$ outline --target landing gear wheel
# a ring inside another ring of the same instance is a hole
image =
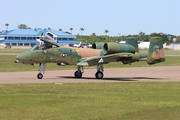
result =
[[[42,79],[43,78],[43,74],[39,73],[37,76],[38,79]]]
[[[74,75],[76,79],[77,78],[81,78],[82,76],[82,72],[80,71],[75,71]]]
[[[95,75],[96,79],[102,79],[104,75],[103,76],[103,72],[99,71],[97,71]]]

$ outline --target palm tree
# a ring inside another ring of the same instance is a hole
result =
[[[93,44],[94,42],[94,38],[96,35],[97,34],[93,33],[91,35],[93,38]]]
[[[96,35],[97,34],[93,33],[91,35],[93,38],[94,40],[94,38]]]
[[[140,37],[141,36],[145,35],[145,33],[143,32],[139,32]]]
[[[21,24],[17,26],[19,27],[17,28],[22,29],[27,29],[27,25],[23,24]]]
[[[73,28],[68,29],[71,31],[71,35],[72,33]]]
[[[8,29],[9,24],[7,23],[4,25],[7,27],[7,31]]]
[[[108,32],[110,32],[106,29],[104,32],[106,35],[106,37]]]
[[[84,31],[84,28],[80,28],[81,34],[82,36],[82,31]]]
[[[60,29],[58,30],[62,32],[64,30]]]
[[[81,34],[81,41],[82,39],[82,31],[84,31],[84,28],[80,28]]]
[[[145,34],[144,32],[139,32],[138,36],[136,37],[140,38],[141,42],[144,38]]]
[[[110,32],[106,29],[104,32],[106,35],[106,41],[107,39],[107,33]]]

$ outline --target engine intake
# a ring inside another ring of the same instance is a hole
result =
[[[92,48],[95,49],[102,49],[104,44],[104,42],[96,42],[92,44]]]

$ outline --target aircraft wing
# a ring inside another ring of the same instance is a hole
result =
[[[80,62],[76,65],[85,66],[90,66],[100,64],[106,64],[110,62],[112,62],[125,61],[132,60],[132,57],[135,55],[131,53],[115,53],[117,54],[113,54],[104,56],[98,56],[91,58],[84,59],[80,60]]]

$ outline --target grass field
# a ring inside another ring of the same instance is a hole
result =
[[[4,120],[20,120],[24,119],[33,120],[41,119],[46,120],[178,120],[180,117],[179,111],[180,113],[180,83],[163,82],[159,83],[155,82],[122,82],[120,83],[85,83],[51,84],[27,84],[5,85],[0,85],[0,118]]]
[[[1,52],[4,53],[21,53],[27,51],[29,49],[0,49],[0,54]]]
[[[53,84],[0,84],[0,119],[5,120],[73,120],[163,120],[178,120],[180,117],[180,82],[118,82],[114,83],[75,83]],[[16,55],[0,55],[0,72],[30,71],[37,71],[38,65],[32,66],[25,65],[21,64],[15,64],[14,62]],[[121,63],[111,63],[104,66],[106,68],[136,67],[155,66],[180,66],[180,56],[167,56],[165,62],[158,64],[149,66],[146,62],[142,62],[132,63],[132,65],[124,65]],[[55,70],[72,69],[76,69],[76,66],[58,66],[55,64],[47,64],[47,70]],[[88,68],[97,68],[95,66]]]
[[[164,51],[165,55],[180,55],[180,50],[176,50],[166,49]],[[149,51],[147,50],[138,50],[142,53],[147,53]]]

